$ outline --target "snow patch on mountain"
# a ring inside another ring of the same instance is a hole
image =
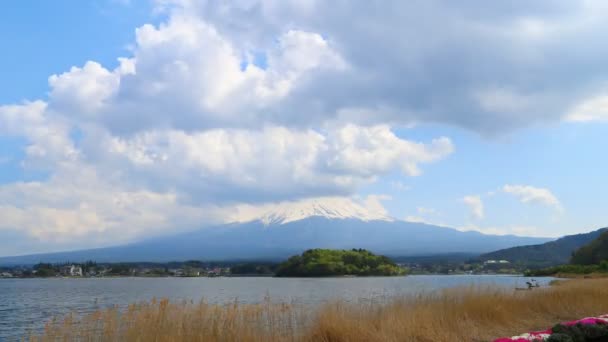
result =
[[[276,207],[266,212],[259,218],[265,225],[280,224],[284,224],[314,216],[323,217],[330,219],[359,219],[365,221],[379,220],[388,221],[394,220],[385,214],[385,212],[375,211],[348,198],[320,198],[293,202],[286,202],[276,205]]]
[[[279,225],[301,220],[311,217],[322,217],[330,219],[358,219],[364,221],[372,221],[376,220],[389,221],[394,221],[394,219],[387,215],[386,211],[379,202],[382,198],[375,197],[371,196],[364,200],[357,200],[347,197],[325,197],[286,202],[253,207],[240,208],[240,216],[233,221],[239,222],[260,221],[267,225]]]

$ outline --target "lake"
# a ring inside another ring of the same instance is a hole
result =
[[[42,279],[0,279],[0,341],[9,340],[21,337],[29,331],[40,331],[50,318],[73,312],[82,314],[115,305],[123,306],[133,302],[146,301],[155,298],[168,298],[172,300],[188,300],[199,301],[203,299],[211,303],[224,303],[237,301],[241,303],[258,303],[268,298],[276,302],[286,302],[313,306],[337,299],[351,302],[368,301],[383,301],[395,296],[408,295],[439,290],[452,287],[475,285],[494,285],[508,288],[525,287],[525,283],[529,278],[516,276],[480,275],[413,275],[404,277],[326,278],[281,278],[259,277],[199,278],[92,278],[74,279],[64,278]],[[540,285],[546,285],[554,278],[537,278]]]

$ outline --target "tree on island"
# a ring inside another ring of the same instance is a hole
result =
[[[390,276],[405,275],[405,270],[397,265],[386,256],[379,256],[363,249],[341,250],[319,249],[306,250],[302,255],[293,256],[279,266],[276,273],[276,277],[315,277],[338,276]]]

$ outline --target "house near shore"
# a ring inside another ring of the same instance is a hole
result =
[[[60,272],[62,276],[82,277],[83,276],[83,272],[82,267],[74,265],[67,265],[62,267],[61,266]]]
[[[180,268],[176,269],[169,269],[168,272],[173,276],[177,277],[181,277],[185,275],[184,270]]]
[[[1,273],[0,274],[0,278],[12,278],[13,276],[13,274],[7,272],[3,272]]]

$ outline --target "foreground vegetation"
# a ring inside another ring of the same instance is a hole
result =
[[[315,310],[288,304],[274,304],[269,301],[255,305],[232,304],[221,306],[204,303],[172,303],[165,300],[133,305],[123,311],[114,308],[97,312],[80,318],[72,316],[49,323],[43,335],[32,337],[32,341],[196,341],[411,341],[490,341],[497,337],[518,335],[523,331],[539,330],[557,323],[588,316],[604,314],[608,311],[608,279],[587,279],[563,282],[554,287],[529,291],[517,291],[494,288],[481,288],[475,287],[447,290],[439,293],[392,299],[383,304],[366,302],[356,303],[333,302]]]
[[[348,275],[355,276],[392,276],[405,274],[405,270],[397,265],[387,257],[376,255],[364,249],[341,250],[319,249],[312,249],[306,251],[300,255],[291,257],[285,262],[280,264],[276,272],[276,276],[281,277],[309,277],[342,276]]]

